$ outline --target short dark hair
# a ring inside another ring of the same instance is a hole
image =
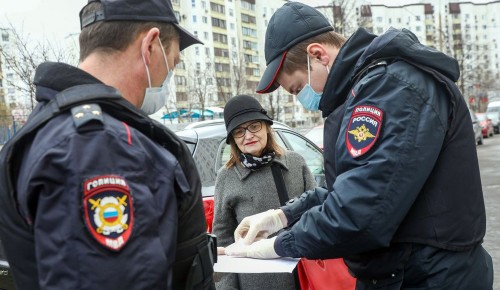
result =
[[[111,53],[125,50],[139,34],[156,26],[160,31],[160,37],[165,49],[168,50],[172,40],[179,40],[179,34],[172,24],[164,22],[125,21],[99,21],[82,29],[79,39],[80,49],[80,62],[82,61],[92,53],[98,51],[106,53]],[[103,9],[101,2],[93,2],[85,7],[82,13],[83,18],[84,17]]]
[[[332,45],[339,49],[345,42],[346,38],[339,34],[333,31],[328,31],[305,40],[297,44],[288,50],[282,69],[284,72],[290,74],[300,69],[307,69],[307,60],[306,56],[307,52],[307,47],[312,43],[319,43],[323,44]]]

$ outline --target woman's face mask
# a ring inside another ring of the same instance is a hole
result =
[[[319,104],[323,93],[318,93],[311,87],[310,82],[311,84],[310,67],[310,61],[308,53],[307,55],[308,77],[308,82],[297,95],[297,98],[302,105],[308,110],[313,111],[317,111],[319,108]],[[329,69],[327,64],[326,69],[328,74],[330,73]]]
[[[146,90],[144,99],[141,108],[145,113],[149,115],[153,114],[158,111],[165,106],[167,100],[170,93],[170,86],[169,88],[170,81],[173,75],[173,70],[169,69],[167,58],[162,44],[158,36],[158,40],[160,44],[164,58],[167,70],[167,75],[161,87],[152,87],[149,69],[142,54],[143,61],[146,67],[146,70],[149,86]]]

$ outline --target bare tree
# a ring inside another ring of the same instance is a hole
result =
[[[10,38],[5,46],[0,45],[0,56],[5,64],[13,71],[16,76],[14,79],[5,79],[6,83],[29,98],[30,108],[31,111],[36,104],[35,93],[35,86],[33,82],[34,73],[39,64],[48,60],[54,61],[71,63],[75,58],[75,56],[68,54],[59,46],[53,44],[48,41],[36,41],[28,34],[24,34],[22,28],[18,31],[9,21],[9,27],[3,30]],[[13,45],[8,48],[7,45]]]
[[[189,70],[193,73],[190,73],[191,78],[188,79],[188,91],[193,98],[194,98],[191,109],[194,107],[198,107],[200,110],[200,121],[205,119],[204,111],[205,113],[205,107],[207,103],[207,97],[209,96],[210,90],[212,86],[207,80],[207,75],[211,75],[210,70],[192,67]]]
[[[234,94],[237,95],[247,93],[248,90],[246,85],[247,77],[247,66],[242,52],[235,57],[231,58],[232,65],[231,69],[233,80],[234,90]]]
[[[320,8],[331,22],[335,32],[345,36],[350,35],[357,29],[355,21],[352,21],[352,19],[356,19],[356,1],[348,0],[334,0],[328,5],[318,6],[315,8]]]

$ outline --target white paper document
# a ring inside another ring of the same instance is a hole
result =
[[[260,259],[247,258],[239,257],[235,257],[223,255],[219,255],[217,263],[215,263],[214,268],[214,272],[239,273],[275,273],[282,272],[291,273],[296,266],[300,259],[290,258],[266,259],[268,260]]]

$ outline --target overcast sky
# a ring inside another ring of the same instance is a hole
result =
[[[38,39],[46,39],[50,41],[63,42],[65,37],[72,33],[77,33],[80,31],[78,14],[80,10],[89,0],[0,0],[0,27],[8,27],[8,22],[13,23],[18,30],[31,37]],[[420,0],[358,0],[364,3],[382,4],[391,5],[399,5],[422,2]],[[331,0],[299,0],[312,6],[323,5],[333,2]],[[473,2],[486,2],[482,0],[473,0]],[[447,0],[441,0],[442,3],[447,2]],[[431,0],[425,1],[430,3]]]

